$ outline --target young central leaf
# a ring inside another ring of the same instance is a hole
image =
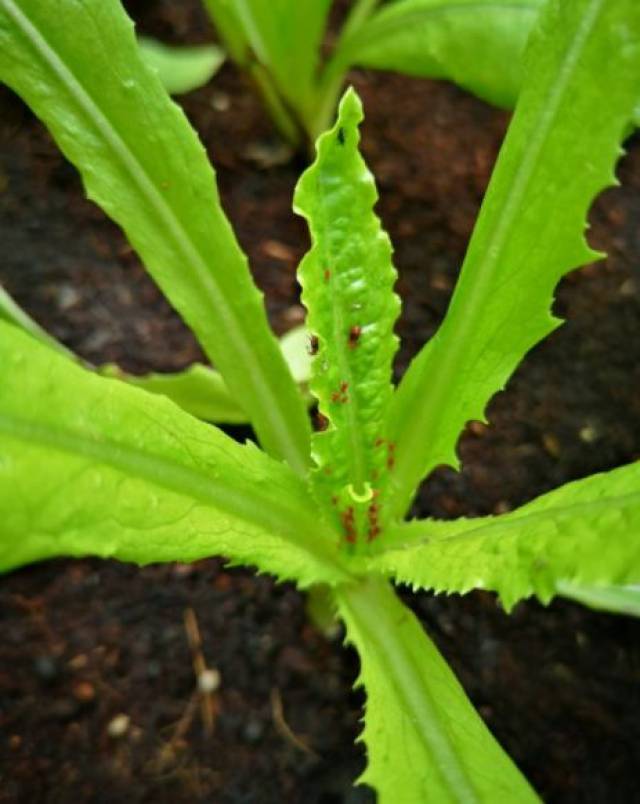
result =
[[[374,182],[359,152],[359,124],[363,118],[361,101],[351,88],[341,101],[336,126],[318,139],[316,161],[302,176],[296,190],[293,209],[308,220],[313,246],[300,265],[299,279],[303,289],[302,299],[308,311],[307,325],[311,334],[310,350],[314,355],[310,387],[319,404],[321,430],[313,435],[312,450],[316,466],[313,480],[319,496],[330,505],[348,544],[364,544],[376,538],[380,529],[380,493],[394,461],[394,445],[388,442],[382,426],[391,395],[391,362],[398,342],[392,331],[400,305],[392,289],[396,278],[390,242],[372,208],[378,198]]]

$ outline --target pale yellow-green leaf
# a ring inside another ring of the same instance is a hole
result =
[[[241,446],[213,426],[201,423],[167,400],[115,380],[103,378],[60,355],[10,324],[0,322],[0,568],[5,570],[47,557],[93,555],[143,563],[163,561],[190,561],[218,554],[305,585],[318,582],[336,583],[350,577],[339,556],[336,535],[324,523],[306,486],[286,465],[271,458],[252,444]]]

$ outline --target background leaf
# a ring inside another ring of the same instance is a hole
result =
[[[526,41],[544,0],[399,0],[384,6],[349,38],[345,40],[337,57],[342,64],[396,71],[412,76],[449,79],[487,101],[510,108],[515,105],[522,82],[522,62]]]
[[[594,609],[617,614],[625,614],[640,617],[640,585],[616,586],[590,586],[574,584],[562,581],[557,584],[558,594]]]
[[[539,801],[518,770],[496,742],[467,698],[461,686],[410,610],[402,604],[388,586],[378,581],[370,581],[365,585],[336,589],[340,615],[346,623],[348,641],[354,644],[361,658],[360,683],[366,688],[367,700],[363,738],[367,746],[368,768],[360,779],[378,790],[378,804],[416,804],[420,802],[456,803],[461,802],[512,802],[518,804]]]
[[[145,375],[134,375],[126,373],[115,364],[104,364],[97,369],[101,375],[122,380],[152,393],[166,396],[187,412],[202,420],[216,423],[237,424],[250,424],[249,419],[241,404],[233,397],[220,373],[210,367],[196,363],[182,371],[171,373],[149,373]],[[293,327],[278,340],[283,356],[302,395],[308,397],[307,387],[310,377],[309,334],[304,326]],[[0,285],[0,318],[19,327],[57,351],[81,363],[81,359],[37,324],[25,311],[21,309]]]
[[[540,23],[532,35],[527,79],[489,187],[446,318],[437,333],[414,360],[399,387],[392,406],[392,436],[398,443],[395,480],[397,484],[396,513],[402,516],[420,480],[439,464],[457,465],[455,444],[467,420],[483,419],[485,406],[493,394],[501,389],[526,352],[561,323],[549,313],[555,286],[563,274],[599,256],[587,248],[583,235],[588,208],[596,193],[615,181],[611,169],[620,154],[619,143],[634,106],[640,72],[640,10],[635,0],[579,0],[569,3],[551,0],[540,16]]]
[[[190,561],[220,554],[305,585],[321,581],[333,584],[350,576],[341,567],[334,534],[323,524],[304,483],[289,468],[265,455],[252,444],[241,446],[214,427],[198,422],[167,400],[113,380],[102,378],[52,351],[9,324],[0,321],[0,523],[0,568],[4,570],[49,557],[93,555],[137,562]]]
[[[161,395],[171,400],[183,410],[203,421],[230,424],[248,424],[247,416],[240,403],[233,398],[220,373],[205,365],[196,363],[181,371],[172,373],[163,373],[153,372],[138,376],[123,372],[116,364],[107,364],[100,367],[99,371],[102,376],[118,379],[152,394]]]
[[[371,541],[377,534],[377,506],[372,495],[384,487],[390,456],[382,427],[391,394],[391,362],[398,343],[392,330],[399,311],[399,301],[391,290],[397,276],[392,264],[390,242],[373,210],[377,197],[374,181],[358,151],[359,134],[358,126],[363,117],[361,104],[354,90],[349,90],[341,102],[336,125],[318,140],[316,161],[302,176],[295,191],[294,209],[308,220],[313,245],[298,268],[303,302],[308,311],[307,325],[318,351],[312,363],[311,391],[319,401],[319,412],[328,419],[327,429],[312,436],[312,453],[318,469],[314,476],[324,498],[334,504],[336,521],[342,520],[347,540],[354,543],[358,534]]]
[[[21,95],[48,127],[64,153],[80,170],[88,195],[121,225],[159,286],[197,336],[208,356],[222,373],[236,399],[241,399],[265,448],[303,473],[308,465],[309,425],[306,411],[266,320],[262,298],[251,279],[246,262],[220,205],[215,176],[202,147],[179,108],[171,102],[156,76],[142,61],[131,23],[116,0],[85,0],[80,4],[59,0],[44,4],[37,0],[0,0],[0,78]]]
[[[141,388],[148,392],[165,396],[177,404],[184,410],[202,420],[216,423],[235,424],[248,424],[249,420],[240,402],[233,397],[220,373],[207,366],[196,363],[182,371],[173,373],[151,373],[140,376],[132,375],[122,371],[117,365],[109,364],[100,367],[99,371],[104,376],[116,378]],[[301,394],[308,396],[306,388],[310,377],[310,357],[308,351],[309,338],[306,328],[301,326],[293,329],[284,335],[279,341],[282,352],[294,379],[298,383]]]
[[[164,87],[170,94],[179,94],[186,93],[205,85],[217,72],[225,60],[225,52],[217,45],[171,46],[154,39],[146,37],[138,37],[138,42],[144,60],[156,73]]]
[[[519,600],[534,594],[546,603],[565,587],[627,585],[640,583],[640,462],[565,485],[508,514],[443,522],[429,520],[401,525],[388,535],[393,546],[369,561],[370,570],[386,572],[399,582],[440,592],[465,593],[475,588],[497,591],[505,608],[509,609]]]

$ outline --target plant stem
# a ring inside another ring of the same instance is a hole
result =
[[[340,46],[340,44],[354,33],[368,18],[375,9],[380,0],[356,0],[342,28],[336,49]]]
[[[302,126],[285,104],[267,69],[258,62],[254,62],[248,69],[249,74],[257,87],[272,121],[283,138],[295,149],[300,147],[303,137],[303,130]]]
[[[330,126],[333,117],[349,66],[343,58],[343,52],[344,46],[358,31],[370,16],[378,4],[379,0],[356,0],[341,30],[338,40],[328,61],[320,77],[317,95],[318,100],[316,115],[308,122],[307,129],[312,144],[318,136]]]

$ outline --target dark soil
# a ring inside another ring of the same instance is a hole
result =
[[[372,801],[367,790],[350,786],[364,762],[355,744],[362,696],[351,691],[358,660],[316,632],[305,617],[304,600],[294,589],[212,561],[140,570],[110,562],[57,560],[4,577],[0,589],[0,802],[304,802],[310,804]],[[421,492],[416,512],[443,517],[505,511],[566,481],[640,457],[640,274],[640,140],[633,140],[619,172],[623,187],[603,194],[592,211],[592,243],[610,252],[608,260],[573,273],[559,288],[556,310],[569,322],[528,356],[506,389],[490,406],[491,427],[471,426],[461,442],[464,471],[439,470]],[[527,601],[506,617],[490,594],[475,593],[463,598],[408,597],[496,736],[548,802],[640,802],[640,624],[557,601],[548,608]],[[119,231],[84,197],[78,178],[24,106],[6,90],[0,90],[0,222],[3,251],[0,281],[53,334],[93,362],[116,361],[129,370],[176,369],[202,357],[193,339],[152,284]],[[398,329],[404,343],[397,364],[399,374],[442,318],[508,117],[448,85],[362,72],[352,77],[366,104],[363,149],[377,177],[381,195],[379,210],[395,244],[404,309]],[[186,110],[214,158],[226,209],[250,258],[275,328],[282,332],[301,319],[294,269],[307,244],[304,226],[289,210],[299,163],[263,167],[277,142],[253,94],[231,67],[226,67],[209,86],[183,99]],[[207,735],[194,695],[194,671],[184,623],[184,610],[193,609],[201,629],[205,661],[221,673],[214,733]],[[170,38],[207,39],[196,4],[166,2],[130,4],[146,30]],[[120,713],[130,718],[126,734],[109,736]]]

